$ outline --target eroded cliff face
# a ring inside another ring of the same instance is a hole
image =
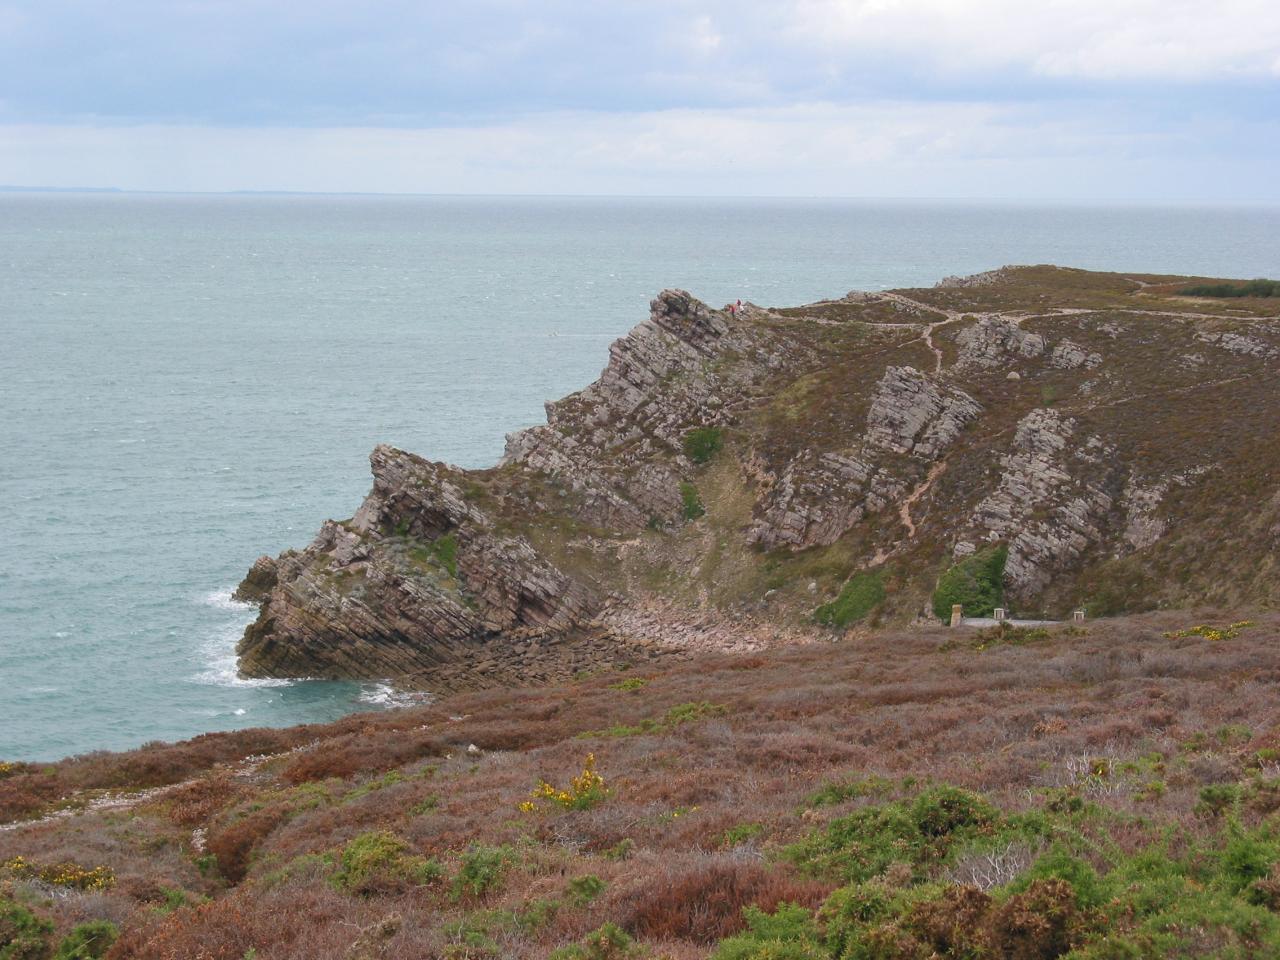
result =
[[[242,672],[254,676],[393,677],[441,687],[555,677],[608,664],[679,655],[699,646],[747,648],[819,637],[811,613],[857,571],[879,570],[888,589],[880,616],[906,621],[920,615],[941,569],[987,544],[1007,545],[1006,590],[1014,609],[1051,614],[1102,598],[1118,610],[1203,601],[1278,600],[1272,557],[1279,538],[1277,320],[1266,301],[1213,302],[1179,297],[1180,278],[1135,277],[1040,267],[1009,268],[924,290],[863,293],[797,308],[749,308],[736,318],[675,290],[658,295],[647,319],[613,345],[599,381],[547,407],[547,424],[509,435],[504,458],[493,470],[465,471],[384,446],[372,453],[373,490],[350,521],[326,523],[309,547],[255,563],[239,592],[262,607],[240,646]]]

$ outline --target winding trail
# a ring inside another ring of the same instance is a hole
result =
[[[943,459],[938,461],[931,466],[924,480],[899,506],[899,516],[907,532],[907,540],[915,539],[917,528],[911,516],[911,507],[929,491],[934,483],[947,470],[947,461]]]

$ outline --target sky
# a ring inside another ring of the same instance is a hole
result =
[[[0,0],[0,184],[172,191],[268,190],[350,192],[1009,198],[1089,201],[1280,202],[1280,2],[1269,0],[357,0]]]

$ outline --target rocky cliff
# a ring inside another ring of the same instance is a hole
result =
[[[676,655],[698,646],[745,648],[821,637],[812,613],[857,574],[874,573],[884,592],[869,618],[908,621],[926,614],[939,573],[989,544],[1007,547],[1004,583],[1008,605],[1027,614],[1055,615],[1081,604],[1103,614],[1206,601],[1263,604],[1278,600],[1273,553],[1280,540],[1280,392],[1275,387],[1280,347],[1280,305],[1274,300],[1203,300],[1179,295],[1189,278],[1103,274],[1049,267],[1018,267],[944,282],[933,288],[861,294],[796,308],[716,310],[680,290],[659,294],[648,318],[615,343],[599,381],[547,407],[547,424],[508,436],[504,459],[491,470],[465,471],[384,446],[373,451],[373,490],[351,520],[326,523],[309,547],[256,562],[239,591],[262,608],[240,645],[241,670],[251,676],[395,677],[440,687],[552,677],[606,663]]]

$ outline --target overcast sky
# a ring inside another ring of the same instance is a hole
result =
[[[1270,0],[375,0],[0,0],[0,184],[168,190],[277,190],[454,193],[571,193],[1280,201],[1280,2]]]

